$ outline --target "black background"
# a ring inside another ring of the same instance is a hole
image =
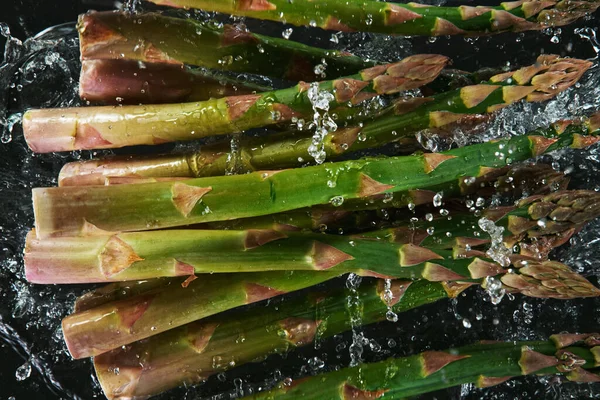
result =
[[[0,144],[0,255],[0,320],[14,328],[15,332],[0,332],[0,400],[13,396],[17,399],[103,398],[94,382],[89,360],[71,361],[65,356],[41,355],[40,372],[34,368],[31,377],[19,383],[15,378],[15,371],[29,357],[26,350],[39,353],[52,343],[50,336],[56,334],[56,326],[37,326],[32,319],[47,313],[64,314],[68,312],[74,293],[82,293],[82,288],[49,288],[24,286],[36,300],[25,313],[25,317],[13,316],[17,307],[14,286],[23,283],[20,267],[23,235],[32,222],[29,198],[30,187],[53,185],[59,167],[74,156],[37,156],[28,151],[17,128],[9,145]],[[594,299],[567,302],[534,300],[517,298],[513,301],[506,299],[497,307],[491,305],[482,293],[472,289],[457,301],[445,301],[400,315],[400,322],[376,324],[365,329],[365,336],[376,339],[388,352],[384,354],[365,351],[364,360],[374,360],[390,354],[407,354],[431,348],[440,349],[484,339],[540,338],[560,330],[597,331],[600,306],[600,301]],[[573,33],[576,27],[597,25],[598,18],[590,18],[562,30],[559,43],[552,43],[550,39],[555,32],[535,32],[517,35],[507,34],[470,43],[462,38],[440,38],[433,43],[424,38],[412,39],[413,51],[437,52],[453,57],[456,67],[472,70],[484,66],[497,66],[508,61],[514,65],[533,62],[537,54],[544,52],[588,58],[594,55],[592,47]],[[284,360],[276,355],[263,363],[247,365],[227,373],[223,379],[212,378],[205,384],[190,390],[178,389],[159,397],[166,399],[199,399],[221,394],[220,398],[227,398],[236,391],[236,378],[243,379],[245,390],[278,376],[297,375],[309,359],[316,356],[326,361],[327,366],[342,365],[348,361],[347,352],[335,351],[336,344],[349,341],[349,335],[344,335],[327,342],[318,350],[308,348],[299,350]],[[8,23],[14,36],[21,39],[32,36],[46,27],[75,20],[78,14],[89,9],[113,9],[113,1],[63,0],[59,1],[21,0],[5,0],[0,11],[0,21]],[[508,399],[516,398],[555,399],[599,397],[600,389],[591,385],[571,385],[557,386],[536,378],[527,378],[484,391],[475,390],[461,394],[459,388],[428,395],[422,398]],[[587,275],[594,280],[599,269],[596,265],[599,247],[594,244],[600,224],[595,223],[588,228],[557,256],[580,260]],[[594,153],[589,156],[574,152],[562,161],[562,166],[574,165],[573,187],[598,188],[598,160]],[[292,39],[329,47],[328,37],[313,29],[295,28]],[[40,105],[43,97],[33,91],[25,102],[9,100],[10,107],[18,111],[23,107]],[[283,28],[276,24],[256,24],[261,30],[278,35]],[[49,382],[47,369],[51,371],[62,389]],[[458,315],[469,318],[472,324],[470,329],[465,328]],[[393,337],[400,345],[390,349],[384,344]],[[15,340],[15,334],[21,336],[26,349]],[[9,269],[6,262],[16,260],[17,266]],[[477,321],[479,313],[484,317]]]

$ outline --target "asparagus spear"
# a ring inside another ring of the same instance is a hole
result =
[[[321,64],[326,65],[327,77],[336,78],[357,73],[376,64],[345,52],[323,49],[280,38],[275,38],[250,32],[240,25],[220,25],[215,22],[204,22],[195,20],[169,17],[155,13],[129,14],[118,12],[92,12],[80,16],[78,26],[82,59],[125,59],[152,62],[163,62],[201,66],[207,68],[251,73],[298,81],[318,81],[314,68]]]
[[[277,353],[285,353],[299,346],[309,345],[315,340],[323,340],[352,328],[345,309],[347,302],[345,291],[339,289],[326,292],[314,292],[305,296],[288,299],[275,307],[237,310],[227,315],[218,315],[177,328],[94,357],[94,365],[98,379],[107,398],[145,398],[179,385],[195,384],[213,374]],[[398,313],[448,297],[455,297],[470,285],[452,285],[422,281],[391,280],[387,294],[385,283],[381,280],[365,282],[356,290],[362,306],[361,323],[370,324],[385,319],[388,311]]]
[[[140,63],[135,61],[117,60],[83,60],[80,78],[79,92],[82,99],[90,101],[98,101],[111,104],[160,103],[192,101],[198,101],[227,96],[247,94],[270,90],[270,88],[222,76],[220,77],[179,65],[152,63]]]
[[[494,75],[486,84],[472,85],[427,98],[415,98],[394,103],[392,111],[383,112],[379,118],[329,133],[316,148],[330,159],[360,150],[381,146],[427,128],[438,128],[460,120],[476,119],[475,114],[490,113],[519,100],[534,101],[545,100],[574,84],[591,64],[586,61],[563,59],[553,56],[540,56],[537,64],[511,72]],[[125,163],[121,158],[114,161],[92,161],[67,165],[61,172],[61,182],[74,175],[90,174],[116,176],[127,174],[162,176],[208,176],[223,175],[231,155],[227,148],[220,145],[203,149],[192,154],[152,157]],[[313,157],[308,151],[314,143],[313,137],[291,137],[287,135],[278,135],[264,143],[264,139],[256,139],[241,143],[238,150],[240,163],[245,171],[254,171],[301,166]],[[71,182],[78,183],[80,179],[72,178]],[[409,111],[417,105],[415,110]]]
[[[264,273],[215,274],[204,276],[200,279],[181,278],[168,280],[164,285],[156,284],[142,285],[139,292],[133,296],[113,296],[117,301],[105,302],[101,300],[94,300],[97,305],[88,309],[84,302],[83,311],[72,314],[64,319],[62,323],[63,334],[71,355],[77,359],[99,354],[127,344],[220,312],[280,295],[313,286],[337,277],[337,273],[324,271],[319,273],[308,271],[275,271]]]
[[[564,1],[552,0],[548,1],[530,0],[502,3],[498,6],[469,6],[449,7],[433,6],[414,3],[403,4],[397,3],[383,3],[372,0],[359,1],[331,0],[324,2],[317,2],[306,0],[235,0],[148,0],[156,4],[184,8],[194,8],[236,15],[283,22],[300,26],[309,26],[338,31],[362,31],[406,35],[444,36],[462,34],[471,36],[493,34],[508,31],[540,30],[548,27],[565,25],[595,11],[600,4],[596,1]]]
[[[363,208],[371,206],[371,202],[362,198],[378,195],[385,197],[388,193],[396,193],[397,199],[396,206],[402,200],[423,203],[418,198],[426,198],[431,201],[433,193],[443,190],[446,197],[460,192],[460,188],[473,177],[479,177],[497,168],[566,147],[582,148],[597,142],[600,112],[578,125],[563,123],[525,135],[450,150],[446,152],[400,157],[354,160],[298,169],[270,172],[263,172],[234,176],[192,179],[183,181],[133,185],[39,188],[32,190],[37,234],[40,239],[55,235],[79,235],[101,230],[111,232],[152,229],[272,214],[320,204],[340,205],[353,198]]]
[[[469,214],[460,217],[458,226],[455,220],[441,219],[434,224],[427,221],[416,222],[412,227],[405,226],[387,231],[355,236],[350,240],[344,236],[264,229],[239,230],[165,230],[111,234],[98,234],[86,237],[61,237],[37,239],[33,230],[27,237],[25,251],[25,274],[31,283],[79,283],[138,280],[172,276],[187,276],[195,274],[290,270],[335,271],[339,274],[354,272],[359,274],[411,279],[417,277],[435,280],[440,268],[453,271],[454,276],[477,278],[481,273],[473,273],[473,259],[455,255],[456,251],[443,250],[458,245],[487,243],[486,239],[480,239],[481,230],[477,228],[480,218]],[[536,196],[525,199],[516,206],[489,209],[483,216],[505,229],[504,236],[538,236],[568,232],[570,234],[600,214],[600,194],[592,191],[563,191],[544,196]],[[430,226],[435,226],[439,233],[429,236],[427,232]],[[376,237],[391,237],[389,241],[371,240]]]
[[[356,233],[393,226],[410,226],[417,231],[417,226],[408,221],[404,204],[394,208],[394,199],[385,198],[377,203],[380,209],[352,211],[352,207],[346,211],[344,206],[352,202],[345,202],[339,207],[316,206],[282,213],[242,219],[207,223],[193,226],[202,229],[227,229],[244,230],[248,229],[305,230],[333,233]],[[460,195],[464,196],[489,198],[495,195],[523,198],[531,195],[548,193],[557,190],[565,190],[569,181],[568,176],[554,170],[546,164],[538,164],[514,166],[502,168],[475,179],[470,180],[461,187]],[[444,197],[444,201],[449,204],[443,208],[453,210],[451,217],[462,221],[462,216],[466,214],[463,206],[454,198]],[[424,205],[433,201],[423,196],[417,199],[423,202],[415,205]],[[428,224],[424,229],[437,225],[437,218],[434,224]],[[454,212],[458,205],[459,215]],[[440,209],[431,210],[438,214]],[[441,228],[437,232],[445,232]]]
[[[318,284],[338,276],[339,271],[276,271],[260,273],[216,274],[203,276],[194,280],[188,279],[184,287],[174,284],[142,291],[139,295],[104,304],[67,316],[62,323],[63,334],[71,355],[75,358],[93,356],[208,316],[233,308]],[[485,259],[481,252],[472,252],[477,255],[473,258],[469,252],[461,252],[457,259],[436,259],[421,268],[423,278],[432,282],[455,281],[469,285],[484,277],[497,276],[509,291],[516,291],[532,297],[548,297],[562,299],[599,296],[600,291],[583,278],[561,263],[547,261],[541,263],[528,257],[526,264],[522,263],[523,257],[519,257],[514,264],[515,270],[506,270],[498,264]],[[539,280],[549,280],[549,287],[539,284]],[[358,270],[360,274],[371,275],[368,271]],[[415,245],[404,248],[419,250]],[[429,251],[422,248],[420,253]]]
[[[502,342],[483,342],[473,345],[445,351],[429,351],[409,357],[393,358],[380,362],[364,364],[298,380],[290,385],[281,385],[277,388],[244,398],[277,400],[291,398],[345,400],[351,399],[404,398],[467,383],[473,383],[480,387],[493,386],[517,376],[534,374],[538,375],[561,374],[571,381],[591,383],[600,381],[600,377],[592,370],[598,365],[598,335],[594,333],[581,335],[569,334],[552,335],[548,341]]]
[[[81,149],[111,148],[142,144],[154,144],[180,140],[191,140],[207,136],[239,132],[252,128],[290,121],[294,117],[312,116],[313,108],[309,95],[312,89],[305,82],[293,87],[259,94],[236,96],[191,103],[113,107],[95,107],[31,110],[24,115],[24,132],[28,144],[35,152],[67,151]],[[449,60],[445,56],[424,54],[411,56],[396,63],[373,67],[347,77],[315,84],[320,91],[336,92],[330,104],[333,108],[350,103],[355,104],[382,94],[391,94],[419,87],[434,80]]]

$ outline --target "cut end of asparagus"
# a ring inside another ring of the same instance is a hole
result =
[[[65,109],[63,113],[59,115],[51,109],[39,109],[37,110],[30,110],[25,113],[23,119],[23,130],[25,139],[28,146],[31,150],[37,153],[46,153],[56,151],[70,151],[74,149],[76,138],[76,120],[77,112],[73,109]]]

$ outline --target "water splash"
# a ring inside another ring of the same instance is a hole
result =
[[[369,340],[364,335],[364,333],[361,328],[362,324],[362,302],[358,295],[358,289],[362,281],[361,277],[353,273],[348,275],[346,282],[346,286],[349,290],[350,293],[347,298],[347,311],[348,309],[350,323],[352,327],[352,342],[349,348],[349,352],[351,360],[350,365],[355,366],[362,362],[362,356],[365,346],[369,344]]]
[[[491,238],[491,243],[486,253],[491,259],[504,267],[510,266],[511,262],[509,257],[512,255],[512,249],[507,248],[504,244],[504,237],[503,233],[505,229],[504,227],[498,226],[490,219],[484,217],[478,220],[478,224],[481,230],[489,234]]]
[[[313,119],[309,126],[314,132],[311,143],[308,149],[309,155],[314,158],[316,164],[321,164],[325,161],[326,155],[324,144],[324,139],[329,132],[333,132],[337,130],[337,125],[329,114],[329,108],[330,102],[334,100],[334,95],[326,90],[320,90],[318,82],[311,83],[307,93],[309,99],[312,105],[313,111]]]

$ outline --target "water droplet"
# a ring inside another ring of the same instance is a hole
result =
[[[342,205],[344,201],[344,197],[342,196],[335,196],[330,199],[330,202],[333,206],[338,207]]]
[[[293,32],[293,28],[286,28],[282,33],[282,37],[285,39],[289,39],[291,35]]]
[[[17,381],[23,381],[30,377],[32,370],[31,364],[30,364],[29,360],[19,367],[18,367],[15,373],[15,377]]]
[[[436,193],[433,198],[433,205],[436,207],[440,207],[442,204],[442,198],[443,194],[441,193]]]

